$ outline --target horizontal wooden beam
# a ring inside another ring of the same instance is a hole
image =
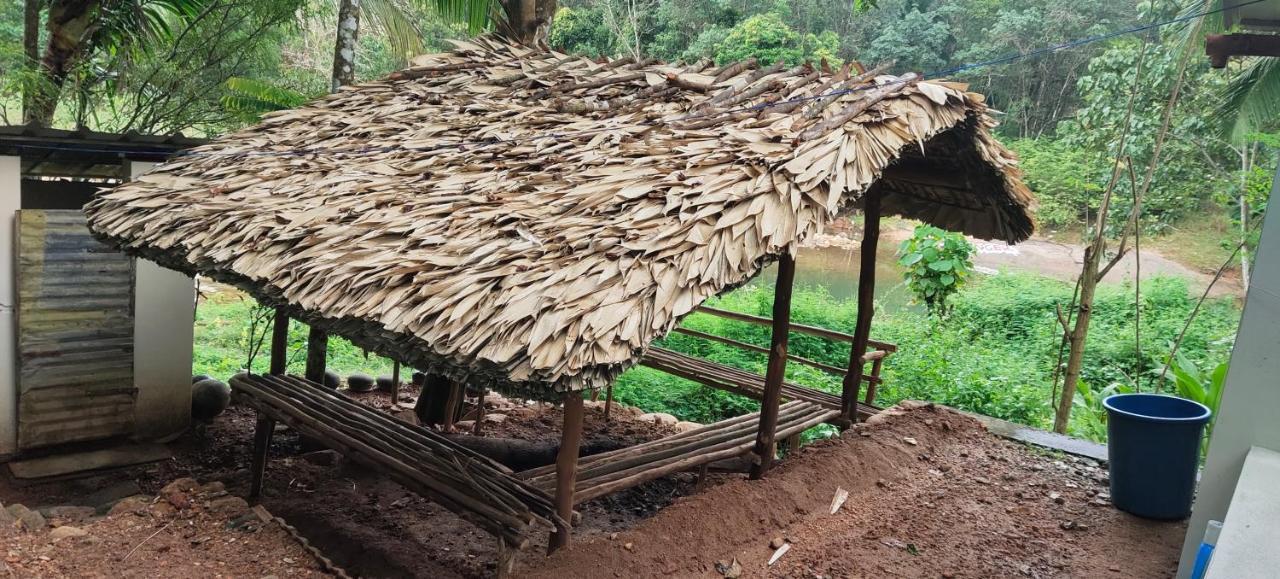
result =
[[[1210,57],[1211,65],[1215,68],[1224,68],[1231,56],[1251,56],[1280,57],[1280,35],[1235,33],[1223,35],[1207,35],[1205,42],[1205,52]]]
[[[678,327],[675,332],[728,345],[755,352],[769,354],[769,349],[744,342],[704,332]],[[833,366],[799,356],[789,354],[786,359],[837,375],[842,376],[846,373],[846,369]],[[885,357],[887,352],[877,350],[868,353],[865,357],[866,361],[872,361]],[[878,379],[864,374],[863,379],[869,381],[878,381]]]
[[[696,311],[719,317],[765,326],[771,326],[773,321],[769,318],[719,309],[706,306],[699,306]],[[789,325],[790,331],[805,334],[821,337],[837,341],[852,343],[853,335],[814,326],[793,323]],[[875,349],[890,352],[896,352],[897,347],[893,344],[871,340],[867,343]]]

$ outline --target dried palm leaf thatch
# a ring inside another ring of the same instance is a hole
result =
[[[1031,195],[1020,182],[1015,158],[989,135],[993,124],[981,97],[954,83],[882,76],[832,78],[808,66],[791,69],[747,63],[716,69],[617,60],[603,63],[479,38],[446,53],[417,57],[413,68],[338,92],[196,149],[96,198],[86,208],[92,229],[103,239],[171,268],[236,283],[271,304],[384,355],[512,393],[538,397],[606,385],[704,300],[747,281],[777,256],[857,203],[869,187],[881,187],[886,210],[985,238],[1021,241],[1032,232]],[[806,98],[832,85],[854,91],[798,106],[754,107],[749,105]]]

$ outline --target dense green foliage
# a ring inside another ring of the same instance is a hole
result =
[[[970,285],[956,295],[951,316],[942,320],[914,310],[878,311],[873,326],[873,338],[898,344],[898,352],[886,359],[878,403],[886,405],[904,399],[929,400],[1034,426],[1046,427],[1052,417],[1050,399],[1059,338],[1054,307],[1068,302],[1072,287],[1062,282],[1026,275],[998,275]],[[1194,304],[1182,279],[1158,278],[1144,284],[1142,307],[1142,350],[1140,358],[1134,346],[1133,288],[1122,285],[1100,287],[1085,360],[1083,381],[1100,389],[1116,386],[1151,391],[1168,349]],[[621,376],[614,393],[623,402],[697,421],[707,421],[754,410],[758,403],[710,389],[645,368],[637,368]],[[1183,345],[1187,358],[1201,364],[1216,364],[1227,357],[1240,312],[1230,300],[1211,300],[1197,318]],[[800,288],[793,298],[793,321],[852,333],[856,309],[853,303],[833,299],[822,287]],[[675,333],[660,342],[662,346],[760,373],[765,370],[766,356]],[[763,346],[769,343],[769,329],[697,313],[689,317],[684,326]],[[841,367],[847,362],[848,345],[792,333],[789,353]],[[718,299],[715,307],[768,316],[771,308],[772,292],[749,286]],[[840,391],[840,377],[797,364],[788,364],[787,380],[835,393]],[[1098,439],[1106,433],[1091,425],[1097,417],[1082,411],[1073,416],[1071,433]]]
[[[918,302],[923,302],[931,313],[945,315],[948,311],[947,300],[964,286],[972,268],[973,245],[962,235],[926,225],[918,225],[910,238],[903,241],[898,251],[899,259],[898,264],[904,268],[903,276]]]

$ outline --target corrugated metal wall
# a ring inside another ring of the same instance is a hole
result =
[[[18,426],[19,446],[23,449],[130,434],[134,429],[136,392],[133,363],[134,333],[134,268],[132,260],[95,240],[86,228],[84,215],[78,210],[20,210],[17,217],[17,326],[19,390]]]

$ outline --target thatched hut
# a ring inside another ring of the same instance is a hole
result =
[[[667,333],[704,300],[745,283],[776,259],[789,270],[795,247],[844,212],[893,213],[983,238],[1020,242],[1032,233],[1031,194],[1020,181],[1014,156],[991,137],[992,120],[981,96],[956,83],[855,71],[740,63],[718,68],[616,60],[601,62],[481,38],[446,53],[417,57],[412,67],[385,79],[353,86],[188,152],[135,181],[103,193],[86,208],[91,228],[102,238],[163,265],[232,283],[320,329],[407,364],[520,396],[582,402],[576,391],[602,388],[642,358],[651,342]],[[761,433],[776,426],[781,363],[774,348],[761,418]],[[871,312],[866,308],[851,357],[860,369]],[[775,317],[775,344],[785,344],[785,310]],[[572,477],[555,488],[572,502]],[[566,441],[575,428],[567,411]]]

